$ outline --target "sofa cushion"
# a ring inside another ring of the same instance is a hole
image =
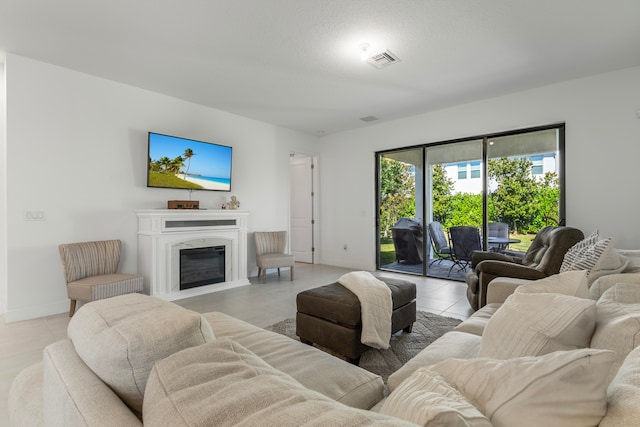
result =
[[[144,424],[150,426],[206,426],[305,425],[311,423],[318,425],[410,425],[397,419],[368,411],[348,407],[306,388],[289,376],[275,369],[238,343],[226,338],[220,338],[214,342],[180,351],[156,363],[150,375],[145,395],[143,411]]]
[[[447,427],[451,426],[468,427],[492,427],[488,419],[477,409],[458,391],[447,382],[439,375],[427,368],[421,368],[415,372],[390,394],[380,409],[380,413],[397,417],[420,425],[432,427]]]
[[[595,301],[586,299],[551,293],[513,293],[490,319],[485,327],[478,356],[502,359],[525,356],[537,356],[560,350],[567,350],[588,347],[595,325]]]
[[[480,358],[465,360],[450,359],[429,368],[443,376],[445,380],[457,389],[478,409],[488,418],[494,427],[529,427],[550,426],[577,427],[596,426],[607,410],[607,387],[606,374],[613,360],[613,352],[605,350],[580,349],[571,351],[560,351],[537,357],[525,357],[502,360]]]
[[[482,335],[485,327],[489,320],[495,313],[499,309],[502,304],[496,303],[491,303],[482,307],[471,315],[470,317],[459,324],[454,329],[453,331],[464,332],[480,336]]]
[[[450,358],[467,359],[477,357],[482,337],[464,332],[452,331],[446,333],[424,349],[406,363],[398,370],[389,376],[387,384],[390,391],[392,391],[402,383],[407,378],[420,368],[435,364]]]
[[[598,426],[601,427],[640,426],[640,347],[636,347],[626,358],[607,390],[608,400],[608,404],[607,413]]]
[[[553,275],[546,278],[530,282],[517,287],[514,292],[517,293],[554,293],[588,299],[589,295],[587,272],[583,270],[576,270],[574,271],[569,271]]]
[[[621,273],[608,275],[600,277],[594,282],[593,282],[589,288],[590,297],[595,300],[599,300],[602,295],[609,289],[619,283],[631,283],[640,286],[640,273],[636,272],[637,273]]]
[[[271,366],[291,376],[307,388],[319,392],[332,399],[349,406],[368,410],[384,397],[384,384],[380,376],[372,373],[328,354],[318,349],[277,333],[260,328],[220,312],[211,312],[203,315],[210,323],[217,338],[228,337],[251,351]]]
[[[628,259],[617,252],[613,246],[611,238],[600,239],[597,229],[591,235],[571,247],[564,256],[560,271],[560,273],[573,270],[586,270],[591,282],[604,275],[618,273],[623,271],[628,263]]]
[[[43,392],[43,363],[39,362],[22,370],[12,381],[7,402],[7,408],[11,426],[43,426],[43,401],[41,397]]]
[[[631,350],[640,345],[640,285],[632,283],[619,283],[607,290],[597,302],[596,327],[589,346],[593,348],[613,350],[617,354],[609,376],[611,380]]]
[[[39,399],[42,406],[42,419],[47,427],[53,426],[130,427],[142,427],[141,421],[115,392],[104,382],[82,361],[70,340],[66,339],[48,345],[43,352],[42,386],[40,390]],[[37,391],[33,390],[29,397],[32,401],[36,401]],[[40,425],[28,423],[15,425],[33,426]]]
[[[214,340],[214,334],[208,322],[198,313],[187,310],[175,304],[152,297],[139,294],[128,294],[85,304],[71,319],[68,328],[68,334],[77,353],[91,370],[115,391],[118,395],[137,415],[141,414],[144,391],[149,373],[154,363],[184,348],[195,346]]]
[[[617,252],[628,259],[628,263],[623,272],[626,273],[640,273],[640,249],[617,249]]]

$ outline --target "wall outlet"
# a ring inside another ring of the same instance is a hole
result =
[[[45,221],[45,212],[43,211],[26,211],[25,214],[25,221]]]

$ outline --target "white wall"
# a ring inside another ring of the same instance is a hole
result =
[[[4,64],[0,64],[0,314],[4,312],[6,308],[7,276],[6,219],[6,125],[6,100],[5,71]]]
[[[320,186],[324,201],[321,207],[321,256],[325,264],[364,269],[375,269],[375,215],[374,152],[380,150],[562,122],[566,122],[566,156],[567,224],[582,229],[587,235],[597,228],[603,237],[613,237],[617,248],[640,248],[640,228],[637,221],[640,208],[638,162],[640,155],[640,120],[636,115],[640,108],[640,66],[619,71],[571,81],[424,114],[325,137],[320,140],[321,153]],[[343,243],[348,245],[347,252],[342,249]]]
[[[242,210],[250,211],[249,231],[264,229],[287,229],[289,222],[289,153],[295,150],[314,151],[314,137],[162,95],[10,54],[6,57],[7,101],[7,239],[8,283],[5,318],[8,322],[63,312],[69,309],[57,248],[58,243],[116,238],[123,240],[121,271],[136,272],[137,228],[135,209],[166,208],[167,200],[189,198],[186,190],[154,189],[146,188],[147,131],[152,131],[233,146],[232,192],[197,192],[192,195],[206,208],[217,208],[233,194],[240,200]],[[45,222],[24,221],[26,211],[45,211]],[[250,275],[256,274],[254,249],[249,244]]]
[[[165,208],[167,200],[189,198],[186,191],[145,188],[146,132],[154,131],[234,146],[233,185],[232,193],[195,192],[203,207],[216,208],[233,193],[250,213],[250,230],[288,228],[289,214],[288,164],[290,151],[319,155],[320,199],[320,263],[363,269],[375,268],[375,218],[374,151],[566,121],[567,161],[567,223],[589,233],[597,227],[603,236],[612,236],[619,248],[640,248],[640,228],[635,221],[640,208],[635,186],[638,181],[637,160],[640,156],[640,120],[635,116],[640,107],[640,67],[571,81],[332,135],[321,139],[125,85],[9,54],[5,62],[6,94],[6,185],[0,185],[0,204],[6,199],[6,228],[1,224],[5,209],[0,208],[0,293],[6,281],[5,320],[11,321],[64,312],[69,308],[57,252],[58,243],[107,238],[123,239],[122,271],[136,271],[136,208]],[[25,211],[45,211],[45,222],[24,221]],[[250,275],[255,275],[253,246],[249,245]]]

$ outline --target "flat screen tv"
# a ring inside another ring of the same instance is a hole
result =
[[[147,187],[187,189],[192,190],[231,191],[232,147],[206,142],[149,132],[148,137],[148,164]]]

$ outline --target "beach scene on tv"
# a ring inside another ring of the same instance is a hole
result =
[[[195,189],[225,191],[230,191],[231,181],[232,147],[225,146],[159,134],[149,133],[149,153],[148,186],[153,187]]]

